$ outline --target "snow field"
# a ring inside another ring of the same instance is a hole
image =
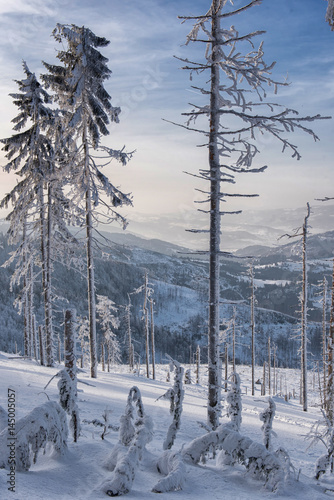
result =
[[[15,493],[7,490],[7,471],[0,468],[0,495],[2,500],[67,500],[75,498],[82,500],[98,500],[108,498],[101,490],[102,483],[111,478],[112,473],[104,468],[103,464],[118,441],[118,433],[111,430],[104,440],[100,438],[102,428],[82,423],[82,434],[76,444],[69,436],[68,449],[64,456],[58,457],[49,447],[45,455],[40,454],[36,462],[27,473],[16,472],[16,482]],[[172,418],[169,412],[169,400],[158,399],[173,383],[173,373],[169,383],[165,382],[168,365],[158,365],[157,370],[157,381],[147,379],[143,369],[140,376],[129,374],[126,366],[118,366],[110,373],[98,371],[98,379],[90,379],[88,370],[77,377],[90,385],[79,383],[78,403],[81,421],[97,419],[102,420],[102,414],[107,407],[112,410],[110,422],[114,425],[119,425],[119,420],[124,411],[130,388],[135,385],[140,388],[145,412],[154,421],[154,438],[148,445],[135,476],[132,489],[126,496],[129,500],[141,498],[157,498],[151,490],[163,476],[156,470],[156,463],[163,453],[162,445]],[[310,373],[310,407],[307,413],[303,412],[297,398],[285,403],[283,398],[275,396],[276,412],[273,429],[278,436],[272,438],[274,450],[280,447],[287,449],[300,481],[292,481],[281,498],[316,500],[326,499],[331,492],[324,493],[325,488],[334,490],[334,480],[328,474],[318,483],[313,478],[315,461],[326,450],[320,443],[308,450],[309,443],[305,438],[312,426],[320,417],[320,411],[315,405],[317,392],[311,393],[312,383]],[[206,464],[194,466],[186,464],[184,487],[182,491],[162,493],[164,499],[200,500],[225,499],[251,500],[273,498],[274,494],[265,489],[262,482],[251,479],[242,465],[217,467],[214,460],[208,460]],[[9,387],[15,390],[17,420],[48,400],[58,401],[57,378],[44,390],[51,377],[59,370],[59,366],[51,369],[40,366],[31,361],[13,358],[3,353],[0,357],[0,405],[7,410],[7,391]],[[185,392],[181,425],[172,450],[177,451],[196,437],[206,434],[197,422],[206,422],[206,367],[201,365],[201,385],[184,385]],[[267,407],[268,397],[260,396],[260,386],[256,385],[256,396],[250,396],[250,367],[237,367],[241,380],[243,412],[240,433],[262,444],[261,422],[258,415]],[[294,370],[284,370],[289,390],[297,389],[299,385],[299,372]],[[226,411],[223,407],[221,422],[227,422]],[[258,367],[256,375],[260,376],[262,368]],[[226,393],[223,391],[223,406]]]

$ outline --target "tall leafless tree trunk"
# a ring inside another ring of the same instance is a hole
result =
[[[152,375],[154,381],[155,379],[155,342],[154,321],[154,310],[153,305],[154,307],[154,301],[151,297],[149,300],[150,304],[150,315],[151,319],[150,323],[151,329],[151,349],[152,371]]]
[[[214,0],[212,4],[211,36],[212,44],[211,84],[210,95],[210,124],[209,147],[210,185],[210,236],[209,259],[209,316],[208,339],[208,422],[213,430],[217,428],[219,424],[220,391],[219,376],[219,356],[217,343],[219,335],[219,305],[220,297],[219,274],[219,263],[220,241],[221,226],[220,211],[220,183],[221,177],[217,133],[219,129],[220,122],[219,107],[219,87],[220,83],[219,70],[220,24],[220,0]]]
[[[198,344],[196,351],[196,384],[199,384],[200,382],[200,347]]]
[[[303,283],[301,305],[301,361],[302,383],[302,399],[303,411],[307,411],[308,407],[307,394],[307,295],[308,289],[307,266],[307,245],[308,225],[308,221],[310,214],[310,206],[307,202],[307,214],[304,220],[303,229]]]
[[[326,400],[327,382],[327,323],[326,319],[327,307],[327,286],[328,284],[325,276],[323,279],[323,295],[322,306],[323,312],[322,310],[323,315],[322,322],[322,355],[323,377],[323,398],[324,404]]]
[[[333,409],[334,403],[334,343],[334,259],[333,261],[333,273],[332,278],[331,299],[330,322],[329,327],[328,350],[328,370],[326,398],[326,414],[332,426],[333,426],[334,422],[334,413]]]
[[[252,264],[249,271],[251,283],[251,387],[252,395],[255,396],[255,304],[254,281],[254,269]]]
[[[148,276],[147,272],[145,272],[144,293],[144,299],[143,310],[145,326],[145,342],[146,364],[146,373],[148,379],[149,377],[149,337],[148,316],[148,310],[147,306],[148,296]]]
[[[134,365],[134,357],[132,340],[131,325],[131,300],[129,292],[128,294],[128,305],[126,306],[127,320],[128,341],[128,362],[130,371],[133,371]]]
[[[270,346],[271,340],[269,336],[268,341],[268,387],[269,397],[271,394],[271,344]]]
[[[232,370],[234,374],[235,372],[235,339],[236,333],[235,328],[236,314],[235,307],[233,312],[232,327]]]

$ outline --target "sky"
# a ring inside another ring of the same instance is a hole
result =
[[[18,90],[14,80],[23,78],[22,60],[26,61],[30,69],[38,76],[44,72],[42,61],[53,63],[60,48],[51,35],[56,23],[70,23],[87,26],[97,35],[106,37],[111,42],[102,52],[108,59],[112,75],[105,85],[115,104],[121,107],[120,123],[112,125],[105,143],[115,149],[125,147],[127,151],[135,151],[133,158],[125,168],[115,163],[104,170],[112,182],[133,195],[134,208],[124,211],[130,221],[158,220],[160,216],[181,219],[185,224],[196,216],[198,194],[194,188],[205,189],[204,183],[182,173],[186,171],[196,174],[199,168],[206,168],[208,161],[206,148],[197,148],[204,140],[197,134],[172,125],[168,120],[184,124],[184,117],[180,114],[189,110],[189,102],[194,103],[199,95],[190,87],[198,82],[190,81],[188,72],[180,70],[182,63],[174,57],[194,57],[200,61],[205,57],[203,43],[185,47],[184,43],[191,26],[189,21],[182,24],[177,16],[205,14],[211,2],[207,0],[93,0],[16,0],[11,2],[0,0],[0,100],[0,138],[12,136],[12,119],[18,114],[9,94]],[[304,116],[319,114],[325,116],[334,115],[334,34],[325,20],[327,2],[323,0],[263,0],[262,4],[228,20],[242,33],[260,30],[266,31],[257,41],[264,40],[264,59],[268,62],[276,61],[272,76],[281,82],[287,78],[290,85],[280,89],[277,96],[268,96],[274,101],[297,110]],[[231,202],[229,209],[258,210],[303,206],[317,198],[334,195],[333,152],[333,120],[321,120],[310,125],[321,140],[315,143],[310,136],[297,132],[293,136],[293,143],[299,146],[302,159],[297,161],[270,138],[264,136],[258,144],[261,151],[255,166],[269,165],[264,174],[251,175],[238,179],[238,192],[255,193],[260,197]],[[0,197],[4,196],[16,184],[15,176],[0,171]],[[244,4],[241,0],[234,0],[235,9]],[[0,152],[0,165],[5,164],[5,157]]]

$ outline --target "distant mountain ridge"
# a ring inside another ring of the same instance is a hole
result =
[[[234,254],[240,257],[249,256],[260,257],[279,256],[294,260],[300,260],[302,256],[302,241],[300,237],[289,243],[273,247],[254,245],[239,250]],[[314,235],[309,235],[307,239],[307,254],[309,259],[329,259],[334,258],[334,230],[323,233]]]

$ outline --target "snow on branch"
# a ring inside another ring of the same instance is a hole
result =
[[[213,447],[221,447],[222,451],[217,455],[217,465],[226,465],[226,454],[233,459],[232,464],[237,462],[243,464],[246,468],[248,473],[256,479],[264,480],[266,487],[270,490],[276,492],[281,491],[284,487],[285,482],[289,479],[289,468],[286,464],[287,458],[283,460],[280,451],[275,453],[271,453],[262,445],[243,435],[236,431],[233,423],[229,423],[221,425],[215,430],[195,439],[181,449],[181,455],[185,461],[194,464],[199,463],[201,457]]]
[[[51,443],[57,453],[62,454],[66,451],[67,447],[66,441],[68,434],[66,415],[63,409],[55,401],[47,401],[49,402],[35,408],[27,415],[19,420],[16,424],[16,438],[15,442],[16,452],[16,467],[18,471],[28,471],[32,463],[36,463],[38,453],[41,449],[45,450],[47,443]],[[0,468],[8,468],[8,443],[11,439],[8,427],[0,433]]]
[[[165,475],[166,477],[162,478],[152,489],[152,492],[159,493],[165,493],[165,492],[182,490],[184,484],[185,478],[185,465],[181,456],[180,453],[165,451],[163,455],[159,459],[157,463],[157,468],[160,473]]]

